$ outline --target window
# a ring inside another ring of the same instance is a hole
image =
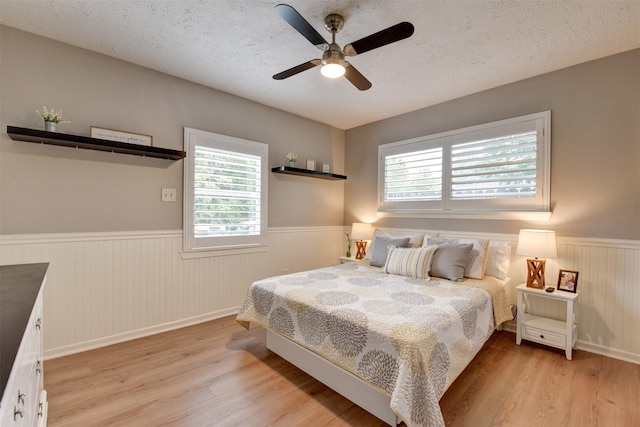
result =
[[[539,113],[379,146],[379,211],[391,213],[467,212],[532,211],[545,212],[549,210],[550,161],[550,111]]]
[[[263,244],[267,221],[267,181],[268,145],[194,129],[184,128],[185,149],[187,156],[184,169],[185,196],[184,201],[184,251],[249,247]]]

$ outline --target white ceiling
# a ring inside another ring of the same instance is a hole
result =
[[[320,56],[320,52],[275,13],[277,1],[239,0],[61,0],[27,1],[0,0],[0,23],[121,59],[341,128],[347,129],[550,71],[640,47],[640,0],[624,1],[443,0],[434,1],[388,0],[286,0],[329,41],[331,36],[323,27],[324,17],[330,13],[341,13],[346,19],[345,28],[337,35],[337,43],[342,46],[402,21],[409,21],[416,27],[413,37],[348,59],[352,64],[373,83],[373,88],[360,92],[345,79],[331,80],[321,77],[318,67],[281,81],[273,80],[271,75]]]

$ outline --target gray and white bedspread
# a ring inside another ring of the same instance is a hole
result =
[[[457,283],[436,279],[426,280],[386,274],[376,269],[355,262],[332,267],[265,279],[252,284],[237,315],[237,321],[247,328],[252,321],[289,338],[335,364],[360,377],[391,396],[391,409],[409,426],[443,426],[444,422],[438,402],[441,396],[477,353],[499,323],[511,318],[503,286],[497,279],[489,277],[484,280],[467,280]]]

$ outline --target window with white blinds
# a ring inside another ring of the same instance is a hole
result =
[[[539,113],[379,146],[379,212],[414,212],[438,210],[447,211],[545,211],[549,209],[550,159],[550,112]]]
[[[213,249],[259,245],[263,243],[266,224],[267,146],[264,144],[193,129],[185,128],[185,149],[187,156],[185,171],[185,250]]]
[[[440,200],[442,196],[442,146],[433,149],[423,150],[402,154],[392,155],[385,157],[385,189],[384,193],[386,201],[417,201]]]

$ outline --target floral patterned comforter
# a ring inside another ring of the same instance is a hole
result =
[[[504,289],[497,279],[473,280],[457,283],[437,279],[425,280],[387,274],[378,269],[356,263],[349,263],[332,267],[265,279],[252,283],[237,316],[237,321],[247,328],[253,322],[280,333],[391,395],[391,409],[409,426],[443,426],[444,422],[438,402],[441,396],[477,353],[498,324],[511,318]]]

